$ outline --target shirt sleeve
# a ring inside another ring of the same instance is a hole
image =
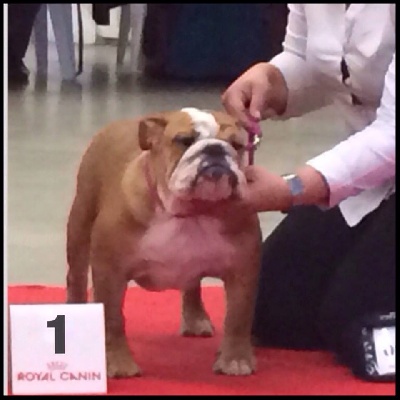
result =
[[[385,82],[382,96],[375,120],[368,126],[331,149],[310,160],[306,163],[319,171],[325,178],[330,188],[330,199],[329,206],[335,206],[343,200],[366,190],[379,186],[395,178],[395,173],[395,54],[394,54],[385,77]]]
[[[307,36],[307,24],[304,9],[304,4],[288,4],[289,12],[285,38],[283,44],[283,51],[271,59],[270,63],[277,67],[281,72],[284,78],[288,88],[288,101],[285,113],[280,118],[286,118],[299,116],[328,104],[328,99],[324,94],[320,86],[315,83],[311,72],[306,60]],[[307,90],[307,97],[303,96]]]

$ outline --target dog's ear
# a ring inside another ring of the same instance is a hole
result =
[[[145,117],[139,121],[139,130],[138,128],[139,136],[139,145],[142,150],[150,150],[152,147],[156,138],[163,134],[165,128],[168,122],[167,114],[159,113],[161,114],[156,114]]]

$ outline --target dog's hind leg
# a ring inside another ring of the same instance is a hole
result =
[[[197,286],[191,289],[187,290],[182,293],[182,307],[181,334],[184,336],[199,336],[208,337],[213,335],[214,329],[202,301],[201,294],[201,284],[200,280]]]

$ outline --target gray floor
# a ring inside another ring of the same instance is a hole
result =
[[[123,76],[117,79],[116,66],[116,48],[110,44],[85,47],[85,70],[78,84],[61,84],[57,56],[54,48],[50,47],[50,67],[47,81],[35,79],[35,61],[33,51],[29,49],[26,62],[32,72],[30,86],[23,90],[8,92],[8,125],[6,149],[8,154],[7,227],[7,272],[9,284],[46,284],[63,285],[66,270],[65,247],[65,229],[68,210],[74,194],[75,176],[80,158],[90,138],[98,129],[111,120],[136,116],[153,111],[191,106],[202,108],[221,108],[219,101],[220,87],[204,87],[170,84],[145,84],[132,77]],[[289,172],[300,163],[328,148],[339,140],[341,128],[339,120],[329,108],[307,115],[302,118],[284,122],[269,122],[263,124],[264,140],[257,154],[257,162],[279,173]],[[264,237],[268,235],[283,217],[279,212],[260,215]]]

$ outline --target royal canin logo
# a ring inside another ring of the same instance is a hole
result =
[[[17,381],[26,381],[30,382],[35,381],[88,381],[101,380],[102,376],[102,373],[98,371],[67,371],[67,363],[60,361],[52,361],[46,364],[48,371],[38,371],[34,372],[29,371],[25,372],[17,372]]]

